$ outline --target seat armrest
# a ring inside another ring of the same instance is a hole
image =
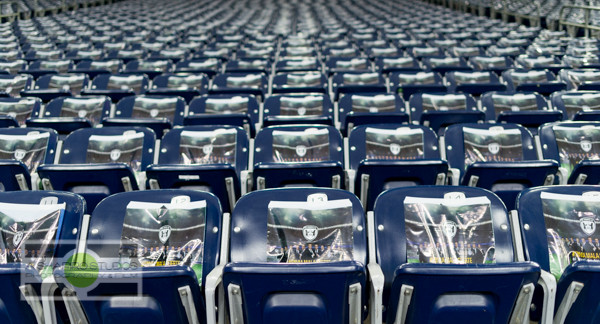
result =
[[[383,307],[382,302],[382,297],[384,285],[384,275],[379,265],[375,263],[369,263],[367,266],[368,274],[368,278],[370,282],[369,300],[369,304],[370,324],[382,324],[382,311]]]
[[[540,276],[538,283],[543,289],[544,296],[542,308],[543,310],[542,316],[540,324],[549,324],[553,323],[554,311],[557,286],[556,280],[554,276],[550,273],[546,271],[542,270]]]
[[[216,292],[217,288],[222,284],[223,271],[225,264],[220,264],[213,269],[206,277],[205,287],[206,312],[206,316],[207,324],[217,324],[217,315]],[[219,312],[223,312],[224,309],[218,309]],[[223,307],[223,305],[219,305],[218,304],[219,308]]]

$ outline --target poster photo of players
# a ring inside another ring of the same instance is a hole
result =
[[[121,135],[93,135],[89,137],[86,159],[86,163],[100,163],[123,162],[129,165],[135,173],[141,170],[141,162],[143,150],[144,132],[127,132]]]
[[[490,208],[490,201],[485,197],[475,197],[450,200],[446,199],[414,197],[406,197],[404,201],[404,209],[407,245],[407,262],[412,263],[478,264],[495,263],[494,236]]]
[[[236,139],[237,133],[235,129],[231,128],[222,128],[209,131],[182,131],[180,137],[180,163],[185,165],[196,164],[226,164],[235,165],[236,161]]]
[[[30,265],[41,273],[45,267],[52,267],[55,246],[59,235],[58,230],[58,226],[64,214],[65,204],[44,205],[36,204],[20,204],[0,203],[0,226],[1,230],[0,251],[0,264],[13,263],[22,263]]]
[[[276,201],[269,202],[269,213],[267,221],[267,235],[266,262],[289,263],[306,263],[344,261],[353,260],[353,241],[352,204],[349,199],[333,200],[326,203]]]
[[[506,162],[519,161],[523,160],[523,151],[521,133],[518,129],[506,129],[500,126],[483,129],[463,127],[464,144],[465,162],[466,167],[476,162],[489,162],[493,161],[498,162]]]
[[[600,127],[591,125],[583,127],[568,127],[555,125],[553,129],[555,136],[560,159],[560,166],[566,170],[569,175],[579,162],[585,159],[592,160],[596,160],[600,159]]]
[[[206,200],[173,204],[168,204],[132,201],[128,205],[124,221],[119,256],[121,264],[127,264],[132,267],[171,266],[181,265],[190,266],[197,274],[201,273],[203,257],[205,230]],[[201,281],[201,275],[197,277]]]
[[[600,232],[596,229],[600,221],[600,198],[596,196],[558,194],[543,192],[541,196],[545,224],[547,229],[548,251],[550,259],[550,271],[557,279],[561,276],[564,269],[570,264],[579,260],[600,260]]]
[[[388,94],[376,94],[378,95],[370,96],[352,95],[351,99],[352,101],[352,111],[358,113],[366,113],[389,112],[394,112],[396,109],[396,101],[394,95]]]
[[[275,130],[272,135],[273,137],[272,149],[274,162],[306,162],[325,161],[329,160],[329,133],[327,128],[309,128],[302,131],[285,131]]]
[[[365,150],[367,159],[400,160],[405,160],[422,159],[424,156],[424,148],[423,131],[420,129],[412,129],[408,127],[402,127],[395,129],[383,129],[367,127],[365,131]]]
[[[44,161],[50,133],[46,132],[31,132],[25,135],[14,135],[4,134],[0,135],[0,159],[17,160],[23,162],[31,172],[35,171],[40,164]]]

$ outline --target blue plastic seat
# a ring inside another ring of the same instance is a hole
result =
[[[260,73],[225,73],[214,76],[212,86],[209,90],[209,94],[235,94],[239,95],[248,94],[256,96],[263,99],[268,90],[268,81],[265,75]]]
[[[2,149],[0,152],[0,182],[2,191],[7,191],[30,190],[38,186],[37,179],[35,175],[38,165],[54,162],[58,138],[56,132],[50,129],[42,128],[2,128],[0,131],[0,142]]]
[[[375,64],[376,68],[380,73],[387,74],[394,72],[402,72],[400,71],[408,72],[421,71],[421,67],[417,59],[413,57],[405,56],[400,56],[396,57],[379,57],[375,60]]]
[[[527,128],[536,136],[538,127],[546,123],[559,121],[563,119],[562,113],[557,110],[550,110],[546,99],[540,94],[529,92],[489,92],[481,95],[481,100],[482,110],[485,112],[487,121],[496,121],[499,123],[514,123],[519,124]]]
[[[0,59],[0,71],[7,72],[6,74],[16,75],[20,71],[25,69],[27,65],[27,61],[21,59],[17,59],[11,60]]]
[[[82,128],[93,127],[99,125],[102,118],[110,116],[111,108],[111,103],[110,98],[103,96],[93,97],[89,95],[84,97],[61,97],[51,100],[42,111],[41,107],[34,108],[31,118],[27,119],[26,123],[28,127],[43,127],[52,128],[62,135],[66,135],[77,129]]]
[[[596,91],[600,90],[600,69],[564,69],[559,72],[559,79],[567,84],[567,90],[592,90]]]
[[[297,92],[306,93],[310,93],[314,92],[319,93],[327,93],[328,87],[328,81],[324,74],[317,72],[292,72],[288,73],[279,73],[273,76],[272,93],[293,93]]]
[[[205,323],[207,311],[214,312],[213,308],[206,309],[203,294],[207,284],[207,277],[219,260],[220,239],[222,234],[221,223],[222,212],[218,199],[210,193],[191,190],[163,190],[129,192],[116,194],[103,200],[92,213],[86,239],[81,241],[78,248],[86,253],[75,261],[76,268],[70,271],[68,266],[54,272],[59,285],[72,296],[76,295],[79,301],[68,300],[73,307],[82,311],[69,319],[73,322],[80,320],[78,316],[84,316],[83,321],[91,323],[108,323],[117,321],[163,323]],[[74,280],[92,268],[90,260],[95,260],[100,266],[94,270],[97,274],[94,280],[82,283]]]
[[[546,70],[550,71],[555,74],[556,74],[561,70],[569,67],[561,63],[560,59],[552,55],[543,55],[543,53],[536,52],[533,56],[525,55],[519,55],[515,60],[515,67],[520,69],[529,70]]]
[[[466,72],[462,71],[449,71],[446,75],[446,79],[449,84],[448,88],[449,92],[461,92],[468,93],[475,96],[479,96],[485,92],[496,91],[506,91],[506,85],[500,82],[499,78],[494,72],[488,71],[470,71]]]
[[[367,290],[365,282],[366,236],[363,210],[357,198],[349,192],[330,188],[278,188],[248,193],[239,200],[231,218],[231,232],[229,260],[223,271],[223,285],[226,293],[230,321],[238,323],[280,323],[291,320],[318,324],[333,323],[360,323],[364,320]]]
[[[515,262],[516,253],[513,247],[512,230],[507,211],[500,199],[492,193],[484,189],[452,186],[419,186],[392,189],[380,195],[375,203],[374,213],[368,213],[369,235],[369,278],[373,286],[371,293],[371,315],[388,323],[433,323],[448,322],[473,323],[503,323],[527,321],[535,284],[540,276],[540,266],[531,262]],[[382,315],[382,304],[386,308]]]
[[[35,87],[29,90],[25,90],[21,91],[21,96],[28,97],[39,97],[43,102],[47,102],[55,98],[66,96],[74,96],[78,95],[87,87],[88,81],[88,75],[75,73],[73,74],[53,74],[41,76],[36,82]]]
[[[252,138],[255,134],[255,126],[259,121],[259,104],[255,96],[249,95],[209,95],[196,98],[190,102],[187,115],[184,119],[183,125],[228,125],[243,127]]]
[[[286,186],[307,186],[344,188],[343,149],[342,137],[338,130],[331,126],[321,125],[286,125],[267,127],[258,132],[255,139],[253,178],[253,188],[257,189],[274,188]]]
[[[439,144],[436,134],[429,128],[417,125],[383,124],[365,125],[354,128],[349,134],[349,163],[350,169],[355,171],[354,180],[354,191],[360,199],[366,210],[372,210],[377,196],[382,192],[391,188],[402,186],[445,184],[448,171],[448,163],[440,158]]]
[[[138,75],[128,74],[99,74],[93,79],[89,89],[84,89],[81,94],[84,95],[91,95],[96,96],[101,95],[110,97],[114,104],[124,97],[142,94],[145,93],[149,85],[149,80],[147,76],[142,74]]]
[[[597,261],[597,252],[600,246],[596,232],[595,215],[598,205],[599,186],[570,185],[566,186],[538,187],[526,190],[519,197],[517,206],[524,258],[539,264],[542,271],[541,283],[543,292],[536,302],[538,311],[530,317],[541,323],[594,323],[599,320],[598,301],[595,288],[599,283],[600,265]]]
[[[188,126],[171,130],[162,139],[157,163],[148,167],[146,175],[150,189],[169,188],[197,189],[209,191],[216,195],[222,203],[225,212],[231,212],[235,203],[241,194],[241,173],[248,168],[249,149],[247,133],[239,127],[225,126]]]
[[[443,83],[442,76],[436,72],[431,72],[417,71],[415,72],[392,72],[389,77],[389,84],[391,92],[401,95],[404,100],[409,100],[413,94],[422,93],[438,93],[447,92],[447,88]]]
[[[113,117],[104,118],[102,122],[103,126],[141,126],[151,128],[159,139],[174,125],[183,125],[183,112],[185,108],[185,101],[182,97],[166,96],[144,95],[139,95],[122,98],[116,105]]]
[[[503,72],[502,75],[503,79],[507,82],[508,90],[520,92],[522,91],[527,92],[537,92],[543,95],[548,95],[554,92],[564,90],[566,89],[566,84],[563,82],[557,81],[553,73],[548,70],[537,70],[515,69],[510,69]]]
[[[553,93],[550,97],[552,106],[563,114],[563,120],[588,121],[600,121],[600,112],[597,110],[600,109],[600,91],[561,91]]]
[[[198,73],[194,74],[190,73],[176,73],[174,74],[169,73],[156,76],[153,80],[152,87],[146,93],[150,95],[171,96],[179,96],[185,99],[188,105],[194,97],[208,94],[208,85],[209,81],[205,74]]]
[[[33,111],[39,111],[41,105],[41,101],[39,98],[31,97],[29,98],[0,98],[0,115],[3,120],[2,123],[4,127],[16,127],[25,125],[26,120],[30,117]]]
[[[3,288],[0,294],[0,301],[3,306],[0,312],[0,320],[4,323],[38,323],[49,322],[50,318],[43,313],[43,307],[47,306],[40,296],[49,297],[42,287],[42,281],[52,273],[52,268],[64,264],[75,249],[77,241],[81,232],[83,215],[86,211],[85,202],[80,196],[70,193],[51,191],[28,191],[26,192],[0,192],[0,207],[3,236],[2,245],[2,257],[0,261],[0,281]]]
[[[91,212],[100,200],[112,194],[125,191],[137,190],[145,185],[144,172],[147,166],[153,163],[154,154],[155,136],[151,129],[141,127],[105,127],[101,128],[85,128],[74,131],[65,138],[59,158],[59,164],[45,164],[38,167],[38,173],[45,191],[51,189],[75,192],[81,194],[86,200],[89,209]]]
[[[118,74],[121,70],[123,66],[123,60],[114,59],[112,60],[84,60],[78,63],[75,68],[73,72],[78,73],[84,73],[88,75],[90,79],[94,80],[93,79],[100,74]]]
[[[484,113],[477,108],[477,104],[474,98],[468,94],[458,93],[454,94],[450,93],[417,93],[410,97],[409,106],[411,114],[411,120],[417,122],[422,125],[432,128],[435,132],[440,132],[446,127],[453,124],[484,121],[485,117]]]
[[[387,92],[387,88],[385,80],[381,74],[377,72],[346,72],[342,73],[337,73],[332,76],[332,91],[334,95],[334,100],[337,101],[341,95],[351,93],[383,93]]]
[[[20,72],[31,75],[36,79],[44,75],[51,74],[64,74],[69,72],[73,67],[73,61],[66,59],[68,60],[40,60],[34,61],[30,63],[26,70]]]
[[[221,61],[216,58],[204,58],[206,59],[183,60],[176,63],[175,70],[176,73],[184,72],[185,73],[201,73],[206,74],[210,79],[215,75],[221,71]]]
[[[492,191],[502,199],[509,210],[513,209],[517,195],[524,189],[537,186],[554,184],[558,173],[558,162],[551,160],[542,160],[538,159],[533,137],[528,130],[518,124],[500,124],[484,123],[482,124],[462,124],[452,125],[447,128],[444,135],[445,156],[451,168],[453,180],[451,184],[485,188]]]
[[[540,128],[539,134],[541,146],[541,151],[543,158],[552,159],[560,163],[560,184],[600,184],[600,179],[598,155],[600,148],[597,144],[597,137],[600,136],[600,122],[591,122],[579,121],[577,122],[561,122],[543,125]]]
[[[225,72],[230,73],[260,73],[268,75],[270,73],[272,64],[271,60],[262,58],[244,58],[236,60],[231,60],[227,62],[225,68]]]
[[[476,70],[483,71],[491,71],[497,74],[501,74],[505,70],[512,68],[514,63],[510,57],[504,56],[475,56],[469,58],[469,62]]]
[[[321,71],[322,67],[320,62],[314,58],[308,58],[306,59],[281,59],[277,61],[275,65],[275,69],[277,73],[292,72]]]
[[[326,73],[330,76],[336,73],[344,73],[348,72],[361,73],[367,73],[373,71],[371,62],[368,58],[362,57],[357,57],[349,58],[339,57],[337,58],[331,58],[326,61],[325,64]]]
[[[125,66],[123,73],[130,74],[143,74],[147,75],[150,79],[154,79],[157,76],[164,73],[168,73],[172,71],[173,62],[170,60],[130,60]]]
[[[443,57],[426,57],[422,60],[424,65],[427,69],[444,75],[448,72],[453,71],[471,71],[474,69],[469,65],[464,57],[449,57],[445,56]]]
[[[262,126],[265,127],[273,125],[296,124],[318,124],[333,125],[333,116],[334,118],[333,104],[328,95],[316,93],[315,94],[281,95],[277,95],[271,96],[266,99],[264,104],[263,121]]]
[[[383,123],[400,124],[409,122],[409,116],[406,111],[404,100],[398,94],[380,93],[354,93],[341,96],[338,102],[338,108],[341,132],[345,136],[356,126],[371,124],[379,124]]]

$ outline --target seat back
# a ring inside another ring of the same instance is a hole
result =
[[[35,116],[41,118],[53,118],[57,117],[62,118],[84,118],[89,120],[93,126],[99,125],[102,119],[110,116],[111,110],[111,103],[110,98],[103,96],[99,96],[97,97],[75,97],[57,98],[48,103],[44,109],[43,113]]]
[[[205,310],[201,288],[208,274],[218,264],[221,232],[221,209],[218,199],[210,193],[191,190],[177,190],[165,189],[160,190],[119,193],[104,199],[96,208],[91,218],[85,249],[86,256],[92,256],[99,262],[108,266],[99,271],[109,278],[119,278],[125,275],[129,276],[128,284],[110,279],[102,280],[102,275],[98,275],[98,288],[91,290],[86,287],[74,287],[77,294],[95,297],[81,301],[90,322],[107,321],[118,317],[132,318],[132,314],[139,314],[139,318],[151,319],[159,323],[187,323],[192,316],[203,320]],[[185,306],[186,299],[179,289],[187,289],[187,294],[192,296],[191,302]],[[130,303],[127,308],[120,307],[119,302]]]
[[[58,138],[57,133],[53,130],[45,128],[4,128],[0,130],[0,144],[2,148],[0,158],[8,160],[15,160],[23,162],[29,172],[34,173],[40,164],[50,164],[54,163]],[[10,177],[15,175],[6,175]]]
[[[560,163],[561,179],[561,184],[572,183],[590,183],[595,184],[600,183],[598,179],[593,173],[585,172],[585,178],[580,178],[581,171],[579,167],[587,163],[595,164],[594,160],[599,160],[600,147],[596,144],[600,135],[600,122],[559,122],[557,123],[547,124],[540,127],[540,140],[542,157],[548,159],[552,159]]]
[[[599,235],[596,228],[598,207],[600,206],[598,186],[577,185],[532,188],[525,191],[519,196],[517,207],[522,235],[525,258],[539,264],[542,269],[552,274],[557,282],[555,308],[549,311],[555,314],[554,322],[575,323],[590,323],[598,320],[600,315],[598,311],[598,302],[594,288],[600,280],[600,266],[597,262],[600,249]],[[573,296],[573,288],[577,290]]]
[[[33,97],[29,97],[27,98],[0,98],[0,114],[5,115],[9,117],[14,118],[19,126],[25,125],[26,120],[32,115],[33,111],[39,111],[41,108],[41,99]]]
[[[381,267],[385,278],[383,301],[387,308],[387,323],[400,319],[409,322],[433,322],[447,320],[447,316],[465,321],[507,322],[513,312],[520,290],[526,285],[532,290],[539,274],[539,268],[531,264],[521,264],[511,265],[515,256],[512,240],[512,232],[506,208],[500,199],[489,191],[479,188],[448,186],[420,186],[391,189],[380,195],[375,204],[373,226],[375,230],[376,259]],[[507,286],[500,287],[496,284],[501,279]],[[410,300],[410,304],[400,299],[402,295]],[[529,304],[525,301],[524,313],[528,312]]]
[[[484,114],[477,108],[477,104],[474,98],[470,94],[456,93],[457,94],[449,93],[417,93],[410,97],[409,108],[411,112],[411,119],[425,126],[431,127],[434,131],[438,131],[450,125],[458,123],[473,123],[484,119]]]
[[[273,76],[273,92],[281,93],[298,92],[321,92],[326,93],[328,88],[327,78],[322,74],[318,72],[292,72],[288,73],[279,73]]]
[[[546,100],[540,94],[529,92],[530,93],[518,92],[490,92],[482,95],[481,97],[482,109],[486,115],[486,120],[491,121],[495,121],[503,114],[510,114],[513,112],[544,110],[548,109]]]
[[[567,90],[600,90],[600,69],[564,69],[559,72],[559,79],[567,84]]]
[[[0,75],[0,89],[8,95],[14,97],[19,97],[22,90],[28,90],[32,87],[33,83],[33,79],[31,75],[23,74],[18,74],[14,75]]]
[[[151,119],[165,119],[172,123],[176,121],[181,125],[183,122],[183,112],[185,109],[185,102],[183,98],[170,96],[155,96],[141,95],[139,96],[132,96],[121,99],[117,104],[115,108],[114,116],[118,118]],[[180,116],[176,116],[176,112],[180,112]]]
[[[144,171],[148,165],[153,162],[154,153],[155,135],[150,129],[141,127],[106,127],[104,128],[89,128],[76,130],[65,138],[59,160],[59,164],[104,163],[121,162],[126,164],[134,171]]]
[[[398,94],[402,96],[404,100],[409,100],[413,94],[427,92],[446,92],[447,88],[443,83],[442,76],[437,72],[415,71],[417,72],[394,72],[389,75],[390,82],[389,80],[390,91]]]
[[[332,125],[334,116],[333,105],[328,95],[320,94],[312,94],[308,95],[281,95],[271,96],[266,99],[264,104],[263,121],[263,126],[268,126],[276,124],[301,123],[305,124],[310,123],[322,123]]]
[[[40,77],[36,82],[35,90],[56,89],[65,90],[69,92],[74,95],[80,94],[81,90],[87,87],[88,81],[88,76],[85,74],[58,74],[54,75],[45,75]]]
[[[403,123],[402,116],[408,118],[404,101],[400,96],[392,94],[374,94],[364,93],[352,94],[352,93],[341,96],[338,103],[339,118],[343,134],[347,134],[354,126],[387,122],[392,123]],[[376,117],[378,114],[382,116],[381,118]],[[392,116],[396,114],[398,115],[394,118]]]
[[[146,91],[148,87],[149,82],[147,76],[143,75],[138,75],[134,74],[130,75],[124,74],[101,74],[96,76],[92,82],[91,89],[94,90],[109,90],[128,91],[132,91],[136,94],[140,94]]]
[[[563,113],[563,120],[586,120],[593,121],[598,120],[600,105],[600,91],[568,91],[570,92],[561,91],[559,92],[555,92],[550,96],[553,107]]]
[[[232,215],[230,249],[230,263],[225,267],[223,283],[228,294],[230,318],[247,323],[277,323],[290,316],[315,323],[350,323],[363,320],[362,307],[365,300],[364,262],[366,262],[366,240],[363,210],[357,198],[349,192],[336,189],[320,188],[279,188],[252,192],[240,199]],[[294,280],[303,280],[301,285],[295,284]]]

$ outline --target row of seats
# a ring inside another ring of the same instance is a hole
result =
[[[36,189],[40,188],[72,191],[85,196],[91,212],[101,199],[113,193],[149,188],[195,188],[214,192],[225,205],[225,211],[231,211],[239,197],[252,190],[300,185],[346,189],[357,194],[367,210],[372,210],[377,196],[384,190],[399,186],[445,184],[476,186],[490,189],[500,196],[509,209],[513,209],[517,194],[528,187],[556,184],[600,184],[597,174],[599,150],[597,146],[600,123],[579,121],[543,124],[535,138],[527,129],[517,124],[472,123],[451,125],[444,130],[439,139],[435,131],[425,126],[405,124],[371,124],[354,127],[346,141],[334,127],[325,125],[287,125],[267,127],[259,131],[255,139],[250,140],[242,128],[231,126],[189,126],[176,128],[167,133],[158,144],[152,130],[141,127],[120,127],[86,128],[74,131],[61,142],[54,130],[42,128],[0,128],[0,142],[3,152],[1,185],[4,191]]]
[[[222,323],[226,314],[234,323],[278,323],[292,318],[307,323],[360,323],[368,317],[369,323],[413,323],[446,321],[448,317],[470,323],[506,322],[593,323],[597,316],[596,283],[599,269],[597,224],[598,186],[556,186],[531,188],[519,196],[516,213],[509,214],[499,198],[485,189],[455,186],[420,186],[388,190],[377,198],[374,211],[365,214],[357,197],[344,190],[321,188],[282,188],[253,192],[243,197],[231,214],[222,214],[218,198],[209,193],[185,190],[161,190],[115,194],[103,200],[89,217],[85,217],[85,201],[76,194],[53,191],[0,194],[3,234],[0,275],[4,288],[0,296],[5,305],[0,315],[4,323],[42,322],[51,323],[64,319],[79,323],[107,323],[115,321],[166,323]],[[54,302],[64,296],[64,304]]]

